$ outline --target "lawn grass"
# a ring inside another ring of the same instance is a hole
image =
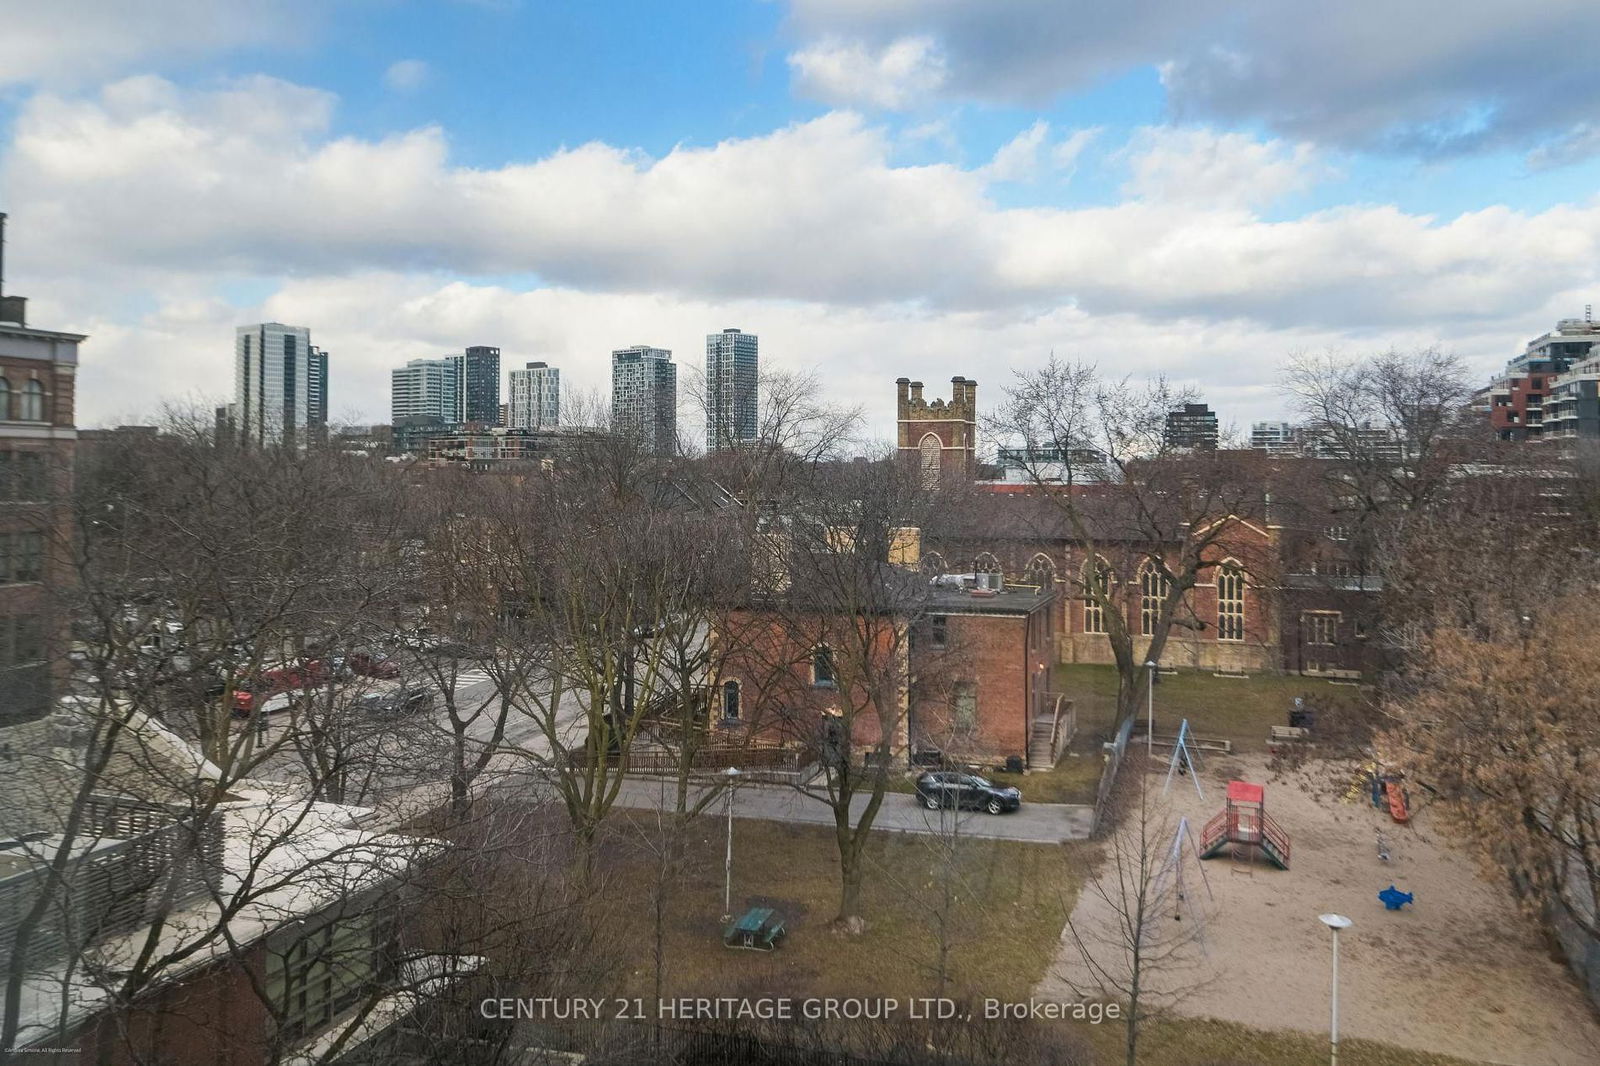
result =
[[[1232,740],[1236,751],[1263,752],[1271,725],[1288,725],[1288,713],[1296,696],[1338,700],[1350,699],[1359,692],[1354,686],[1292,675],[1256,674],[1239,677],[1219,676],[1205,671],[1187,670],[1162,674],[1153,694],[1157,735],[1174,735],[1185,717],[1197,735]],[[1074,750],[1093,751],[1111,734],[1115,719],[1118,677],[1115,667],[1108,665],[1068,664],[1055,667],[1054,688],[1071,698],[1078,717]]]
[[[839,864],[833,831],[826,827],[740,819],[734,826],[733,912],[737,915],[752,905],[773,906],[786,916],[789,933],[781,948],[771,953],[728,949],[721,942],[724,823],[708,819],[693,827],[682,874],[672,882],[664,926],[671,996],[753,995],[910,997],[936,995],[936,921],[944,868],[936,837],[903,833],[875,833],[867,848],[868,871],[863,890],[867,932],[859,937],[841,936],[830,928],[839,902]],[[950,955],[948,995],[998,996],[1023,999],[1046,972],[1076,893],[1082,864],[1071,847],[974,838],[958,841],[953,865],[957,902],[949,911]],[[630,814],[616,816],[607,866],[612,890],[638,895],[636,906],[619,908],[631,914],[636,957],[626,994],[652,994],[655,973],[651,955],[654,934],[649,901],[655,873],[648,853],[626,846],[656,831],[652,817]]]
[[[839,935],[829,927],[838,902],[838,863],[832,831],[824,827],[748,820],[735,823],[733,911],[757,905],[781,909],[791,931],[780,948],[770,953],[727,949],[721,943],[723,822],[704,818],[692,831],[683,872],[673,879],[665,912],[666,996],[912,999],[936,994],[934,918],[942,867],[933,838],[901,833],[877,833],[868,848],[869,874],[864,890],[869,930],[859,938]],[[1094,851],[1087,845],[1035,845],[973,838],[958,844],[962,892],[953,912],[949,996],[974,1004],[986,998],[1025,1003],[1055,957],[1061,932]],[[1317,1034],[1265,1030],[1207,1019],[1164,1018],[1147,1023],[1141,1037],[1140,1066],[1316,1066],[1327,1061],[1327,1039]],[[631,847],[657,831],[656,821],[641,812],[615,815],[608,831],[606,888],[628,924],[629,968],[620,996],[654,996],[653,933],[650,902],[654,872],[647,848]],[[1341,1042],[1341,1058],[1347,1066],[1471,1066],[1463,1060],[1359,1040]],[[1064,1042],[1087,1041],[1099,1066],[1122,1063],[1123,1031],[1119,1023],[1041,1022]]]

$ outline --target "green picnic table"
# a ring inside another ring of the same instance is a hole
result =
[[[773,950],[785,932],[784,919],[771,908],[756,907],[749,910],[723,932],[724,943],[726,947],[768,951]]]

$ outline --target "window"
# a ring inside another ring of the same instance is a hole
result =
[[[1084,621],[1083,632],[1091,634],[1103,634],[1107,632],[1103,600],[1109,598],[1114,580],[1113,572],[1105,560],[1097,559],[1085,564],[1084,579],[1085,590],[1084,603]]]
[[[1330,646],[1337,643],[1338,629],[1341,617],[1339,613],[1331,612],[1306,612],[1301,615],[1302,629],[1305,643],[1309,645]]]
[[[4,375],[0,375],[0,421],[12,419],[11,404],[11,389],[10,382]]]
[[[921,476],[924,487],[931,488],[937,486],[940,473],[942,446],[940,439],[935,433],[929,431],[920,441],[919,448]]]
[[[741,718],[740,693],[740,683],[736,680],[730,680],[723,683],[722,690],[723,716],[725,720],[735,721]]]
[[[922,557],[919,568],[930,577],[942,575],[946,572],[947,566],[942,556],[937,552],[927,552]]]
[[[26,382],[21,390],[18,417],[21,421],[45,421],[44,387],[37,379]]]
[[[1033,585],[1045,590],[1053,589],[1056,579],[1056,572],[1054,563],[1046,554],[1038,553],[1030,561],[1024,577],[1024,584]]]
[[[964,681],[955,683],[952,704],[952,724],[958,732],[971,732],[977,728],[977,687],[975,682]]]
[[[268,954],[267,993],[283,1016],[279,1029],[280,1039],[292,1040],[321,1031],[372,991],[385,974],[382,948],[388,929],[368,913],[357,917],[331,921],[308,932],[296,930],[296,936]]]
[[[1000,562],[994,554],[986,552],[979,555],[974,561],[974,571],[979,574],[1002,573],[1002,568]]]
[[[1216,581],[1218,600],[1218,639],[1226,641],[1240,641],[1244,639],[1244,572],[1235,564],[1227,563],[1219,569]]]
[[[930,616],[930,645],[935,650],[945,650],[948,646],[948,617],[943,615]]]
[[[834,656],[832,649],[826,645],[818,645],[812,654],[812,682],[814,687],[821,688],[836,688],[836,676]]]
[[[39,618],[29,615],[17,616],[0,616],[0,725],[29,720],[48,713],[49,705],[48,666],[46,661],[44,628]]]
[[[1147,562],[1141,571],[1140,580],[1141,606],[1141,635],[1152,636],[1161,615],[1162,607],[1170,592],[1170,579],[1152,562]]]
[[[43,536],[36,530],[8,533],[0,532],[0,584],[34,582],[42,578]]]

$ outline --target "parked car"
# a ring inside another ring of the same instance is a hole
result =
[[[1014,787],[999,786],[980,776],[952,771],[938,771],[921,774],[916,781],[916,793],[925,807],[933,811],[945,806],[960,809],[985,810],[992,815],[1019,809],[1021,802],[1020,790]]]
[[[432,709],[435,701],[433,691],[421,686],[404,686],[390,691],[365,694],[357,699],[354,704],[355,709],[369,713],[390,715],[423,713]]]
[[[345,656],[337,656],[332,659],[334,671],[339,676],[355,675],[383,679],[393,679],[400,676],[401,668],[397,661],[380,652],[359,651]]]
[[[237,716],[248,716],[253,713],[259,700],[285,693],[328,683],[335,675],[333,667],[325,661],[316,659],[263,670],[253,676],[236,679],[233,700],[233,713]]]

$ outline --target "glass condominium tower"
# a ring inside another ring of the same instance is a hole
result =
[[[669,350],[640,345],[613,351],[612,423],[615,432],[636,437],[651,454],[670,456],[676,452],[676,369]]]
[[[270,322],[236,328],[234,429],[242,440],[258,444],[304,444],[307,439],[324,431],[327,421],[328,399],[328,355],[310,343],[309,328]]]
[[[706,336],[706,443],[709,452],[756,439],[758,415],[758,337],[734,327]]]

